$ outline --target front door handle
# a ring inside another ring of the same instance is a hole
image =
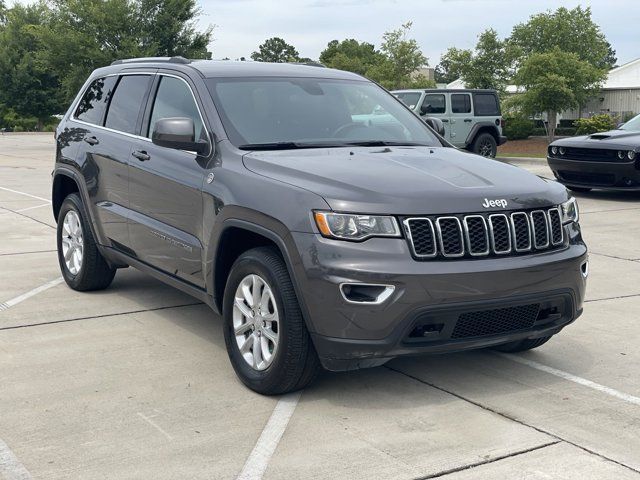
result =
[[[150,155],[148,155],[146,151],[134,151],[132,154],[134,157],[141,161],[146,161],[150,159]]]
[[[91,145],[95,145],[99,143],[99,140],[94,136],[90,137],[84,137],[84,141],[89,144]]]
[[[450,121],[447,119],[442,119],[440,120],[444,123],[448,123]]]

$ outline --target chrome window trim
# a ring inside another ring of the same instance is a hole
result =
[[[438,242],[436,238],[435,231],[432,220],[428,218],[424,217],[411,217],[403,220],[403,226],[412,251],[415,256],[421,258],[433,258],[437,256],[437,246]],[[419,254],[416,252],[411,232],[410,222],[414,220],[424,221],[428,222],[432,235],[433,240],[434,250],[432,254]]]
[[[547,213],[549,229],[549,238],[553,246],[562,245],[564,242],[564,226],[562,223],[562,216],[559,207],[556,207],[548,209]],[[550,212],[554,211],[558,214],[558,218],[560,227],[560,239],[557,243],[553,241],[553,230]]]
[[[488,216],[489,220],[489,225],[490,237],[492,249],[495,254],[501,255],[510,253],[512,250],[512,236],[509,219],[506,214],[492,214]],[[494,232],[493,219],[497,217],[500,217],[504,219],[507,227],[508,238],[508,242],[509,248],[506,250],[497,250],[495,243],[495,236]]]
[[[510,224],[513,234],[513,246],[516,252],[527,252],[533,250],[532,228],[532,224],[526,212],[518,211],[520,212],[514,212],[510,214]],[[516,215],[520,215],[524,216],[527,224],[528,240],[528,248],[519,248],[517,244],[517,233],[514,218]]]
[[[164,76],[176,78],[182,80],[187,86],[192,96],[205,131],[209,147],[209,152],[205,156],[210,155],[212,147],[212,141],[200,107],[191,87],[185,79],[177,75],[159,72],[139,71],[131,71],[129,72],[123,72],[111,73],[106,75],[98,76],[91,80],[73,105],[71,111],[70,119],[73,121],[83,125],[126,136],[130,138],[141,140],[151,143],[153,142],[149,137],[138,135],[83,121],[78,119],[75,115],[78,105],[84,96],[87,90],[96,79],[116,76],[137,75]],[[197,156],[196,152],[181,150],[182,151]],[[156,101],[154,96],[153,102]],[[151,113],[154,111],[152,107]]]
[[[464,217],[463,221],[464,229],[464,233],[466,238],[468,249],[468,253],[472,256],[487,256],[490,252],[490,246],[488,228],[486,221],[484,217],[480,215],[469,215]],[[482,221],[484,228],[485,239],[487,247],[485,251],[475,253],[472,251],[468,225],[467,220],[470,218],[478,218]]]
[[[461,223],[459,218],[454,216],[443,216],[436,219],[436,228],[438,235],[438,241],[440,245],[442,255],[447,258],[457,258],[461,257],[465,255],[465,244],[463,232]],[[445,251],[443,241],[442,230],[440,224],[441,220],[449,220],[452,219],[457,222],[459,237],[460,238],[461,252],[456,254],[447,254]]]
[[[533,237],[534,247],[537,249],[544,249],[549,247],[550,241],[550,229],[549,220],[544,210],[535,210],[530,212],[530,215],[533,233]],[[535,221],[533,217],[535,213],[541,213],[543,216],[545,221],[546,235],[547,241],[545,244],[539,245],[536,238],[536,232]]]

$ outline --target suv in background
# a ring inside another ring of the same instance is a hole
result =
[[[52,203],[57,225],[58,258],[63,277],[72,289],[84,291],[107,288],[119,268],[133,266],[199,299],[221,314],[226,347],[233,368],[245,385],[263,394],[278,394],[307,386],[322,367],[334,371],[378,366],[397,356],[491,347],[517,352],[540,346],[581,314],[587,275],[587,249],[582,240],[576,203],[562,185],[507,164],[469,155],[454,148],[387,91],[357,74],[324,68],[299,65],[155,58],[121,61],[93,72],[57,128]]]
[[[492,158],[496,156],[498,146],[503,144],[508,140],[502,135],[503,122],[500,109],[499,97],[495,90],[475,90],[416,89],[412,90],[399,90],[391,92],[410,108],[422,117],[432,117],[440,119],[445,125],[445,139],[457,147],[466,149],[483,156]]]

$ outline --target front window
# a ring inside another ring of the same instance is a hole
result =
[[[299,148],[362,145],[416,145],[441,146],[440,142],[424,123],[386,91],[371,82],[308,78],[231,78],[209,79],[207,83],[223,122],[226,131],[232,143],[240,148]]]
[[[623,130],[636,131],[640,131],[640,115],[638,115],[630,120],[620,127]]]

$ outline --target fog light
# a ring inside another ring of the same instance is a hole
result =
[[[581,273],[583,277],[583,278],[587,278],[589,273],[589,264],[587,259],[581,266]]]
[[[396,287],[392,285],[368,284],[362,283],[342,283],[339,287],[341,293],[344,299],[349,303],[360,304],[379,305],[386,301],[393,293]]]

